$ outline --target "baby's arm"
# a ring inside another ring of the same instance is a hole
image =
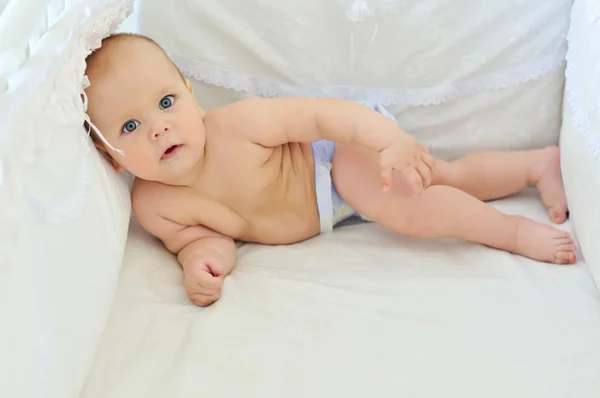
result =
[[[288,98],[280,99],[254,99],[245,101],[246,111],[263,120],[269,120],[270,128],[250,129],[251,139],[258,144],[269,147],[275,147],[290,142],[313,142],[322,139],[342,143],[356,142],[378,152],[390,145],[400,135],[406,134],[394,121],[363,105],[353,102],[334,99]]]
[[[384,189],[390,186],[392,169],[403,169],[410,181],[425,187],[430,183],[431,169],[434,163],[426,148],[413,137],[402,130],[395,121],[363,105],[354,102],[332,99],[288,98],[286,99],[255,99],[246,101],[241,107],[245,107],[241,112],[262,121],[256,127],[248,129],[252,142],[268,147],[273,147],[290,142],[312,142],[324,139],[340,143],[356,143],[367,147],[380,154],[381,175]],[[243,116],[241,120],[248,120]]]
[[[165,246],[173,253],[177,253],[179,262],[183,268],[185,280],[186,291],[191,300],[198,306],[209,306],[221,296],[221,289],[225,276],[230,273],[236,263],[236,247],[233,239],[220,234],[201,226],[189,226],[176,230],[174,229],[183,227],[174,223],[173,232],[164,239]]]
[[[160,239],[168,250],[177,255],[178,260],[183,269],[185,282],[186,293],[195,304],[202,307],[207,306],[219,299],[224,278],[234,267],[236,260],[236,245],[232,238],[222,235],[203,226],[185,226],[172,221],[159,214],[149,198],[140,199],[142,195],[133,196],[134,213],[142,226],[150,233]]]

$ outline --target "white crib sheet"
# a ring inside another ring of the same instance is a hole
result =
[[[202,310],[189,304],[183,291],[181,271],[175,261],[160,245],[133,225],[120,284],[109,321],[82,396],[86,398],[271,397],[511,397],[600,397],[600,297],[584,262],[572,267],[547,265],[472,244],[453,241],[424,242],[397,236],[369,223],[339,228],[334,234],[289,247],[242,246],[238,266],[225,282],[223,298],[213,306]],[[503,210],[545,220],[545,214],[533,190],[494,204]]]

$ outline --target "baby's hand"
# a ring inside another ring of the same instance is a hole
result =
[[[412,189],[415,196],[420,194],[421,190],[428,187],[431,182],[433,168],[435,163],[428,151],[422,144],[409,134],[401,133],[397,137],[389,146],[380,151],[380,165],[382,182],[384,191],[389,191],[391,187],[392,175],[393,170],[401,170]]]
[[[209,306],[221,297],[221,289],[224,279],[221,260],[214,256],[206,256],[204,257],[196,258],[192,261],[183,267],[186,292],[193,303],[201,307]]]

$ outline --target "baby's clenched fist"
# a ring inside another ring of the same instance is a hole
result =
[[[224,277],[219,259],[215,257],[198,257],[183,267],[186,293],[193,303],[201,307],[205,307],[210,305],[220,298]]]

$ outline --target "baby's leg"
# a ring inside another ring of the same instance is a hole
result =
[[[360,213],[385,227],[405,235],[421,238],[458,238],[482,244],[499,249],[523,255],[536,260],[564,264],[571,264],[575,262],[575,247],[569,234],[549,226],[538,223],[523,217],[505,215],[489,205],[461,190],[448,186],[431,186],[416,198],[403,196],[400,189],[387,192],[382,191],[380,183],[377,155],[367,149],[352,145],[338,145],[333,162],[333,178],[341,197]],[[403,183],[403,177],[399,176],[392,182],[399,185]]]
[[[452,186],[468,193],[483,201],[504,197],[515,193],[529,186],[536,186],[540,192],[544,204],[548,209],[550,219],[556,223],[563,223],[567,218],[567,205],[561,172],[559,148],[555,146],[539,150],[521,151],[504,151],[483,152],[467,156],[450,163],[437,161],[437,170],[433,177],[433,185],[447,185]]]

